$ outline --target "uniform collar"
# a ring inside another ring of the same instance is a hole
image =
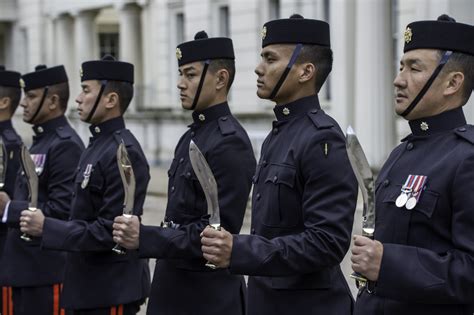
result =
[[[118,116],[120,117],[113,118],[99,124],[89,126],[89,129],[93,137],[98,137],[105,134],[109,134],[114,132],[115,131],[120,130],[125,128],[125,124],[124,120],[122,116]]]
[[[410,128],[414,136],[423,136],[430,135],[441,132],[451,130],[466,124],[466,120],[463,111],[461,107],[433,116],[409,121]]]
[[[60,116],[52,119],[45,122],[41,124],[35,125],[33,126],[33,130],[36,136],[40,136],[43,134],[45,134],[55,130],[59,127],[66,125],[68,123],[66,117],[63,115]]]
[[[279,105],[275,106],[273,110],[278,121],[287,120],[291,119],[300,115],[301,114],[306,113],[312,110],[319,110],[320,108],[319,100],[317,95],[313,95],[304,97],[292,102],[283,105]]]
[[[217,119],[220,117],[224,116],[229,115],[231,114],[230,109],[227,102],[225,102],[210,107],[205,109],[202,111],[194,111],[192,114],[193,120],[195,124],[202,125]]]
[[[0,121],[0,131],[9,130],[9,129],[13,129],[13,126],[11,120],[9,119],[10,120]]]

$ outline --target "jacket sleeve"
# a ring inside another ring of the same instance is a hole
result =
[[[419,303],[438,303],[471,304],[474,300],[474,234],[473,230],[474,224],[474,180],[472,173],[474,166],[474,155],[459,164],[452,186],[452,217],[451,228],[453,248],[445,252],[436,252],[422,248],[396,244],[383,244],[384,248],[382,263],[376,290],[377,295],[393,299]]]
[[[293,209],[284,211],[302,211],[304,223],[303,230],[270,239],[256,235],[234,235],[230,269],[234,273],[263,276],[283,276],[309,273],[339,264],[342,260],[350,244],[354,212],[356,207],[357,183],[348,160],[343,136],[331,129],[319,130],[320,135],[309,140],[298,161],[301,173],[302,189],[302,209]],[[322,139],[330,144],[330,152],[326,157],[321,148]],[[260,211],[257,207],[252,211]]]
[[[254,172],[256,163],[251,146],[239,137],[230,136],[225,138],[215,146],[212,151],[207,153],[207,159],[215,177],[218,186],[218,190],[221,224],[224,228],[232,233],[239,233],[242,225],[251,186],[251,177]],[[202,258],[201,244],[199,235],[207,223],[207,218],[202,218],[200,221],[183,226],[176,230],[164,229],[160,227],[142,227],[140,234],[140,255],[144,257],[165,258]]]
[[[110,251],[115,245],[112,236],[112,226],[114,218],[122,214],[124,195],[124,191],[115,156],[107,160],[102,173],[105,178],[101,206],[95,219],[90,221],[80,220],[63,221],[51,219],[45,219],[42,246],[49,249],[53,249],[71,251]],[[149,167],[144,157],[133,148],[127,147],[135,174],[136,180],[136,185],[134,209],[134,214],[141,215],[149,179]]]
[[[46,200],[42,202],[38,202],[38,208],[41,209],[45,216],[64,220],[68,219],[73,189],[73,180],[78,162],[83,149],[78,144],[73,141],[62,141],[50,148],[47,159],[47,167],[49,172],[47,194]],[[19,228],[19,220],[22,211],[28,208],[28,201],[20,200],[12,200],[9,205],[7,223],[10,227]]]

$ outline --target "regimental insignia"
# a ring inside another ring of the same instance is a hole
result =
[[[420,129],[423,131],[427,131],[429,128],[429,127],[428,123],[424,122],[423,121],[420,125]]]
[[[176,58],[179,60],[183,59],[182,58],[182,50],[181,52],[180,48],[176,48]]]
[[[82,79],[83,76],[83,70],[81,66],[79,69],[79,74]]]
[[[290,110],[286,107],[282,110],[282,113],[286,116],[290,114]]]
[[[11,161],[13,159],[14,155],[14,151],[12,151],[14,150],[10,151],[9,158]]]
[[[266,26],[264,26],[261,31],[261,34],[262,40],[266,38],[267,33],[267,29]]]
[[[25,81],[21,78],[19,80],[20,87],[23,89],[26,87]]]
[[[84,189],[86,188],[89,182],[90,177],[92,170],[92,164],[87,164],[87,165],[84,171],[83,175],[83,179],[81,184],[81,188]]]
[[[324,143],[321,143],[321,148],[325,157],[327,157],[329,153],[331,146],[331,144],[326,142],[322,142]]]
[[[42,173],[44,169],[46,157],[46,154],[31,154],[31,157],[35,165],[35,171],[38,176],[40,176]]]
[[[206,119],[204,114],[200,114],[198,117],[200,121],[205,121],[205,119]]]
[[[410,27],[407,27],[404,33],[404,40],[406,44],[410,43],[412,39],[412,31]]]

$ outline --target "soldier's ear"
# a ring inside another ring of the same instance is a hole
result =
[[[117,93],[115,92],[111,92],[106,95],[106,101],[105,106],[107,109],[111,109],[115,107],[119,107],[119,97]]]
[[[447,78],[445,87],[443,95],[445,96],[449,96],[457,93],[461,88],[464,82],[465,78],[463,73],[458,71],[456,72],[452,72],[448,74],[447,73]]]
[[[56,94],[54,94],[49,97],[49,101],[48,108],[51,110],[55,110],[58,106],[59,108],[59,96]]]
[[[11,99],[8,97],[3,97],[1,98],[0,99],[0,110],[3,110],[8,108],[9,107],[11,103]]]
[[[225,69],[221,69],[216,72],[216,90],[226,89],[229,79],[229,72]]]
[[[299,73],[299,81],[300,83],[304,83],[308,81],[312,80],[315,75],[317,70],[313,63],[304,63],[300,66]]]

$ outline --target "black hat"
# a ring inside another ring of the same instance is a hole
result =
[[[21,75],[19,72],[11,71],[7,71],[3,65],[0,65],[0,86],[21,88],[20,87],[20,81]]]
[[[195,35],[195,39],[192,41],[185,42],[177,46],[176,51],[176,58],[177,56],[179,66],[193,62],[211,59],[235,59],[232,40],[229,38],[220,37],[214,38],[208,38],[207,32],[201,31]]]
[[[107,55],[100,60],[95,60],[84,62],[81,67],[80,71],[81,81],[92,80],[104,80],[121,81],[128,82],[132,84],[134,83],[134,68],[133,64],[116,60],[113,56]]]
[[[65,69],[63,65],[53,67],[49,68],[45,65],[39,65],[35,67],[35,71],[30,73],[24,74],[21,78],[20,83],[25,92],[30,90],[44,87],[61,83],[68,82],[68,78]]]
[[[436,21],[432,20],[428,21],[419,21],[408,24],[408,25],[404,33],[404,52],[416,49],[420,49],[424,48],[431,49],[447,50],[459,52],[471,55],[474,55],[474,26],[457,22],[452,18],[446,15],[441,15]]]
[[[295,14],[290,17],[291,18],[274,20],[265,23],[261,32],[262,40],[262,48],[268,45],[275,44],[309,44],[330,47],[330,41],[329,24],[323,21],[311,19],[304,19],[301,15]]]

